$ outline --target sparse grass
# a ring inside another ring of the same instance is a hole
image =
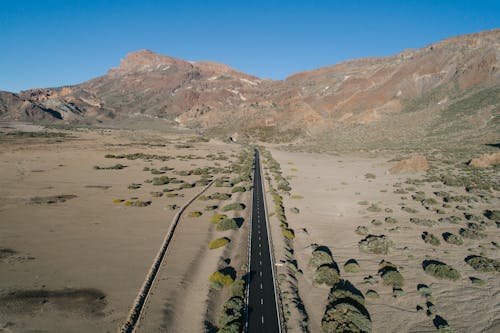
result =
[[[149,201],[134,200],[132,201],[125,201],[124,205],[126,206],[135,207],[146,207],[150,205],[152,203]]]
[[[365,179],[376,179],[376,175],[375,175],[371,173],[366,173],[365,175]]]
[[[292,194],[290,198],[293,199],[297,199],[295,200],[302,199],[303,199],[303,196],[295,194],[293,196]]]
[[[222,237],[211,241],[208,246],[209,249],[216,249],[222,247],[226,245],[230,242],[230,239],[226,237]]]
[[[124,199],[115,199],[111,202],[116,203],[121,203],[125,201]]]
[[[423,268],[426,273],[440,279],[452,280],[453,281],[460,279],[461,275],[457,270],[450,266],[442,262],[434,260],[425,260],[422,265]]]
[[[356,204],[361,205],[365,206],[363,205],[369,205],[369,202],[365,200],[361,201],[360,201]]]

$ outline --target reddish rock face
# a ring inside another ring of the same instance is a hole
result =
[[[22,92],[15,96],[31,105],[32,112],[24,112],[26,120],[38,120],[40,114],[48,115],[42,109],[55,111],[66,121],[102,122],[141,118],[163,119],[166,125],[180,125],[198,129],[227,128],[243,132],[250,129],[278,127],[282,130],[297,130],[304,134],[327,133],[337,126],[368,125],[394,118],[397,114],[410,114],[415,111],[439,112],[463,97],[480,90],[495,87],[491,94],[497,94],[500,83],[500,29],[451,38],[417,50],[407,50],[391,57],[359,59],[292,75],[283,81],[264,80],[238,71],[226,65],[209,62],[191,62],[157,54],[151,51],[143,50],[128,54],[117,67],[102,76],[74,86],[50,89],[35,89]],[[5,94],[0,97],[3,108],[3,118],[17,118],[21,111],[19,104]],[[482,114],[472,121],[479,123],[488,118],[488,114]],[[415,126],[430,119],[426,113]]]

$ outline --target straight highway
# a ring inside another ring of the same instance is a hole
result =
[[[255,164],[253,196],[250,244],[250,275],[246,330],[249,333],[277,333],[281,332],[280,321],[279,322],[274,275],[274,261],[271,257],[270,245],[268,233],[263,191],[259,152],[256,149],[255,156]]]

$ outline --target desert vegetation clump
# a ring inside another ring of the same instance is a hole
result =
[[[500,262],[497,260],[491,259],[483,256],[479,256],[473,255],[466,258],[465,257],[465,262],[473,268],[474,270],[482,272],[499,272],[500,270]]]
[[[482,239],[486,237],[486,234],[483,233],[477,230],[469,228],[460,228],[459,232],[460,236],[465,237],[463,238],[473,239],[477,240]]]
[[[227,215],[223,214],[217,214],[211,217],[210,221],[212,224],[217,224],[221,221],[227,218]]]
[[[367,253],[382,254],[387,254],[394,245],[393,241],[384,235],[368,235],[362,240],[358,243],[359,249],[363,252]]]
[[[243,210],[247,207],[242,203],[232,203],[227,205],[223,207],[222,206],[222,211],[230,211],[232,210],[239,211]]]
[[[379,264],[379,268],[378,272],[383,281],[384,285],[392,286],[394,288],[399,288],[403,287],[404,283],[404,279],[402,275],[399,271],[396,265],[388,261],[382,260]]]
[[[410,222],[414,224],[424,226],[431,227],[437,224],[437,222],[433,220],[420,218],[410,218]]]
[[[324,264],[318,267],[315,272],[313,278],[313,282],[318,285],[324,284],[331,287],[337,283],[340,279],[340,274],[336,265],[332,263],[333,264]]]
[[[150,201],[134,200],[132,201],[125,201],[124,205],[126,206],[137,207],[146,207],[150,205],[151,203]]]
[[[52,204],[65,202],[68,200],[73,199],[78,197],[76,195],[72,195],[60,194],[61,195],[48,196],[40,197],[38,196],[30,198],[29,204]]]
[[[452,280],[453,281],[458,280],[461,276],[457,270],[450,266],[442,262],[435,260],[425,260],[422,264],[424,271],[428,274],[440,279]]]
[[[368,289],[366,293],[366,297],[369,298],[375,299],[380,297],[377,291],[376,291],[372,289]]]
[[[95,166],[94,167],[95,170],[119,170],[123,169],[127,167],[126,165],[119,164],[115,164],[115,165],[107,167]]]
[[[324,265],[332,264],[334,262],[333,259],[331,252],[329,248],[325,246],[317,246],[312,253],[309,263],[309,265],[316,269],[321,266]]]
[[[332,287],[329,297],[329,302],[327,306],[321,322],[321,328],[323,333],[337,333],[348,332],[367,333],[371,332],[371,321],[368,312],[364,306],[364,299],[361,293],[347,281],[341,279],[336,285]]]
[[[216,249],[222,247],[226,245],[230,242],[230,239],[226,237],[222,237],[211,241],[208,246],[209,249]]]
[[[358,226],[355,231],[357,235],[365,236],[369,234],[368,228],[365,226]]]
[[[199,211],[194,211],[189,213],[189,217],[196,218],[200,217],[203,213]]]
[[[235,218],[226,218],[218,222],[216,229],[219,231],[224,231],[237,229],[241,226]]]
[[[154,177],[152,180],[152,184],[155,185],[164,185],[169,184],[171,180],[170,179],[168,176],[161,176],[157,177]]]
[[[446,232],[442,234],[442,236],[445,241],[445,242],[456,245],[461,245],[463,244],[463,240],[462,237],[459,236],[452,233]]]
[[[209,280],[213,289],[219,290],[227,286],[230,286],[235,281],[236,275],[235,269],[229,266],[214,272],[210,277]]]
[[[422,240],[423,238],[424,242],[430,244],[434,246],[439,246],[441,242],[440,241],[438,237],[437,237],[433,234],[425,231],[422,235]]]
[[[348,273],[355,273],[359,272],[360,268],[359,263],[354,259],[349,259],[344,265],[344,271]]]

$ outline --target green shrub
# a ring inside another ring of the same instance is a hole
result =
[[[292,213],[299,214],[300,212],[299,208],[295,207],[291,207],[293,208],[290,208],[290,210]]]
[[[282,228],[282,233],[286,239],[293,240],[295,237],[294,231],[292,229],[286,228]]]
[[[438,246],[440,245],[440,241],[434,234],[426,232],[425,231],[422,235],[424,242],[430,244],[434,246]]]
[[[456,245],[461,245],[463,244],[463,240],[460,236],[447,232],[446,232],[442,234],[443,239],[448,243]]]
[[[364,236],[368,235],[369,232],[367,227],[365,226],[358,226],[355,231],[358,235],[360,235]]]
[[[219,207],[216,205],[209,205],[205,207],[205,210],[208,211],[212,211],[217,209]]]
[[[246,191],[245,187],[241,186],[237,186],[233,187],[233,188],[231,192],[233,193],[244,192]]]
[[[371,298],[373,299],[378,298],[380,297],[377,291],[370,289],[368,291],[367,289],[366,296],[367,298]]]
[[[437,224],[437,222],[433,220],[428,219],[416,218],[410,218],[410,222],[414,224],[424,226],[431,227]]]
[[[349,259],[344,265],[344,271],[350,273],[354,273],[359,272],[360,268],[359,263],[354,259]]]
[[[315,268],[317,268],[323,265],[331,264],[334,262],[330,251],[327,247],[323,246],[318,246],[312,253],[312,255],[309,262],[309,265]]]
[[[398,220],[392,217],[386,217],[385,220],[386,223],[390,223],[393,224],[398,223]]]
[[[211,241],[208,246],[209,249],[216,249],[222,247],[226,245],[230,242],[230,239],[226,237],[221,237],[223,238],[218,238],[214,240]]]
[[[231,194],[225,193],[220,193],[218,192],[208,196],[207,198],[210,200],[227,200],[231,198]]]
[[[155,185],[165,185],[170,183],[170,178],[166,176],[161,176],[159,177],[154,177],[152,180],[152,184]]]
[[[212,217],[210,221],[212,224],[217,224],[223,220],[227,218],[227,215],[223,214],[217,214],[213,216]]]
[[[386,285],[394,287],[402,287],[404,284],[404,279],[402,275],[399,271],[395,270],[386,270],[382,273],[381,277],[383,281],[384,285]]]
[[[313,280],[314,283],[320,285],[320,284],[324,284],[331,287],[336,284],[340,280],[340,276],[338,270],[334,264],[326,264],[317,268],[316,272],[314,273]]]
[[[383,209],[376,204],[371,204],[366,210],[370,212],[381,212],[382,210]]]
[[[369,205],[369,202],[365,200],[361,201],[360,202],[359,200],[358,205]]]
[[[322,319],[321,328],[323,333],[337,333],[350,332],[367,333],[371,332],[371,322],[368,316],[356,306],[350,303],[342,302],[341,303],[333,304],[327,309]]]
[[[196,218],[201,216],[202,214],[203,213],[198,211],[194,211],[189,213],[189,217]]]
[[[152,203],[148,201],[146,202],[139,200],[135,200],[133,201],[125,201],[125,203],[123,203],[127,206],[140,207],[145,207],[150,205]]]
[[[450,266],[442,262],[434,260],[425,260],[422,265],[425,272],[439,279],[458,280],[461,276],[457,270]]]
[[[477,256],[473,255],[474,256],[469,256],[465,258],[465,262],[473,268],[474,270],[482,272],[499,272],[500,270],[500,262],[496,260],[481,256]]]
[[[375,175],[371,173],[366,173],[365,175],[365,179],[376,179],[376,175]]]
[[[119,164],[115,164],[115,165],[107,167],[94,166],[94,169],[97,170],[120,170],[126,168],[127,166]]]
[[[219,231],[225,231],[230,230],[237,229],[239,228],[239,224],[238,224],[236,219],[232,218],[225,218],[218,223],[216,229]]]
[[[230,285],[234,283],[235,277],[234,269],[223,269],[215,272],[210,276],[209,280],[211,284],[214,289],[222,289],[222,288]]]
[[[470,228],[464,229],[466,228],[461,228],[459,231],[460,236],[465,237],[463,238],[475,239],[477,240],[482,239],[486,237],[486,234],[482,233],[477,230],[471,229]]]
[[[378,254],[387,254],[394,244],[391,240],[384,235],[378,235],[380,236],[373,235],[369,235],[358,243],[359,248],[362,252]]]
[[[239,211],[245,209],[246,206],[244,204],[240,203],[232,203],[227,205],[223,207],[222,206],[222,211],[227,211],[234,210]]]
[[[487,210],[484,212],[484,216],[491,220],[500,221],[500,210]]]
[[[417,213],[418,212],[417,210],[410,207],[405,206],[401,208],[403,209],[402,210],[408,213],[413,214]]]

